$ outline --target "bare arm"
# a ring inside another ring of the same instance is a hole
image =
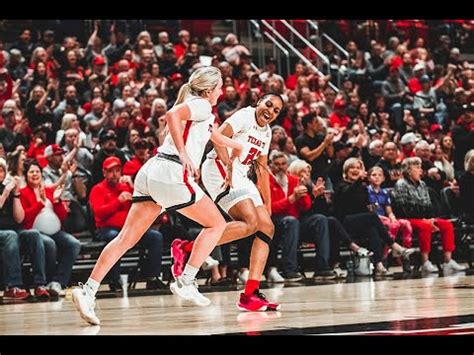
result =
[[[5,202],[8,198],[11,193],[14,196],[19,196],[18,183],[19,185],[19,178],[15,177],[13,181],[6,186],[0,198],[0,209],[2,208]],[[23,222],[25,215],[24,210],[20,201],[19,197],[13,197],[13,217],[15,222],[19,223]]]
[[[325,138],[324,140],[319,146],[312,150],[309,149],[309,147],[303,147],[299,152],[304,159],[310,162],[311,162],[320,156],[323,152],[325,150],[330,146],[333,138],[333,134],[332,133],[328,133]],[[328,153],[332,153],[331,149],[328,149]]]
[[[200,177],[199,176],[199,171],[189,157],[185,148],[185,146],[182,129],[182,121],[188,121],[191,117],[191,113],[188,105],[184,103],[174,106],[174,107],[165,114],[165,118],[167,123],[168,129],[178,153],[183,166],[183,172],[187,172],[191,174],[196,178]]]
[[[25,213],[23,207],[19,198],[13,198],[13,216],[15,220],[15,222],[20,223],[22,223],[24,219],[25,215]],[[18,194],[18,192],[15,192],[15,194]]]
[[[230,138],[233,134],[232,127],[228,124],[224,124],[218,129],[213,129],[211,136],[211,140],[215,145],[223,147],[228,147],[237,150],[241,152],[243,148],[241,144]]]
[[[225,146],[221,146],[216,144],[214,144],[214,148],[216,152],[218,157],[226,166],[230,163],[230,159],[227,148]],[[231,126],[232,125],[227,124],[224,122],[217,130],[223,135],[227,137],[232,137],[233,135],[233,130]]]
[[[0,194],[0,209],[1,209],[8,198],[11,190],[10,190],[5,187],[4,191],[3,192],[1,196]]]
[[[43,95],[38,102],[35,107],[35,109],[39,110],[43,108],[46,103],[48,97],[50,92],[52,89],[52,85],[53,84],[49,83],[46,90]]]
[[[396,220],[396,217],[391,206],[386,206],[386,213],[388,217],[392,220]]]
[[[77,165],[75,161],[72,161],[69,165],[69,170],[71,171],[72,175],[72,180],[73,186],[76,192],[79,199],[81,200],[85,198],[87,194],[87,189],[81,177],[77,175]]]
[[[90,121],[88,124],[89,129],[95,131],[105,126],[111,126],[112,119],[112,115],[110,111],[106,109],[105,108],[103,114],[102,112],[102,117],[98,120],[94,121]]]
[[[188,104],[179,104],[168,111],[165,115],[165,117],[170,134],[177,149],[179,153],[185,151],[185,145],[183,137],[182,126],[182,121],[188,121],[191,117],[191,113]]]

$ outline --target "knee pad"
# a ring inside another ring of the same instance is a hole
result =
[[[271,238],[267,235],[264,233],[260,231],[257,231],[255,234],[255,236],[264,242],[270,247],[272,242],[272,238]]]

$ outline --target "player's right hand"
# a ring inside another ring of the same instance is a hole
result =
[[[232,188],[233,187],[232,178],[233,170],[233,166],[232,162],[229,162],[226,169],[226,176],[224,181],[222,185],[221,186],[224,190],[228,188],[228,187]]]
[[[183,174],[187,174],[191,175],[196,179],[194,180],[198,180],[200,175],[198,169],[196,168],[188,155],[186,151],[182,151],[179,155],[180,160],[183,166]]]

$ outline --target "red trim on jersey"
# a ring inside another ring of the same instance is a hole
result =
[[[183,175],[183,180],[186,186],[191,194],[192,195],[196,194],[195,193],[194,189],[193,188],[189,182],[188,181],[188,173],[186,170]]]
[[[183,138],[184,144],[185,146],[188,137],[190,128],[193,122],[194,121],[188,120],[186,123],[185,130],[184,128]]]
[[[216,157],[215,162],[220,173],[223,179],[225,179],[226,175],[225,169],[224,168],[221,162]]]

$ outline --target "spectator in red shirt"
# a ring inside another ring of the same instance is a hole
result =
[[[425,65],[422,63],[417,63],[414,67],[413,69],[414,75],[408,82],[408,87],[411,94],[415,95],[417,92],[422,90],[422,85],[421,87],[420,79],[425,73]]]
[[[296,88],[297,80],[299,76],[303,75],[304,71],[304,64],[300,62],[299,62],[295,65],[295,69],[294,73],[288,76],[285,83],[288,90],[295,90]]]
[[[103,241],[119,243],[121,241],[115,239],[123,226],[127,217],[132,202],[133,182],[129,176],[122,176],[122,164],[120,159],[114,156],[110,156],[102,163],[102,168],[104,179],[92,188],[90,195],[90,203],[94,214],[96,227],[96,238]],[[148,249],[147,270],[151,278],[158,278],[161,271],[162,249],[162,234],[157,230],[150,228],[139,241],[139,245]],[[110,271],[108,275],[109,281],[109,286],[111,290],[121,289],[120,272],[120,266],[118,262]],[[152,283],[148,282],[146,287],[150,287]],[[156,280],[150,280],[156,284]]]
[[[72,271],[73,266],[79,254],[81,247],[80,242],[72,235],[62,230],[62,224],[68,215],[65,206],[60,198],[63,192],[64,186],[52,187],[45,187],[40,165],[35,161],[33,161],[25,167],[27,185],[20,190],[20,200],[25,212],[25,217],[23,221],[23,225],[25,229],[35,229],[39,231],[41,235],[45,249],[46,261],[47,279],[48,283],[47,288],[50,295],[64,296],[65,292],[64,288],[68,286]],[[56,257],[60,254],[60,258]]]
[[[49,129],[46,125],[40,125],[33,131],[34,135],[31,142],[28,150],[26,154],[27,158],[32,158],[38,161],[42,169],[47,165],[47,161],[44,156],[44,152],[47,145],[47,136]]]
[[[345,110],[345,103],[343,100],[337,99],[334,103],[334,112],[330,115],[329,120],[329,125],[334,128],[342,128],[343,126],[345,129],[351,120],[350,117],[346,115]]]
[[[134,182],[134,180],[136,175],[140,169],[146,162],[150,158],[150,153],[148,142],[142,138],[138,138],[134,143],[134,155],[131,160],[126,162],[123,169],[123,176],[130,176]]]
[[[8,100],[12,98],[13,88],[13,82],[11,76],[8,72],[6,68],[0,68],[0,111],[3,107],[3,104]]]
[[[177,64],[179,65],[183,63],[184,61],[185,56],[188,50],[190,39],[190,33],[186,30],[183,29],[178,33],[179,41],[178,43],[174,45],[174,50],[177,60]]]
[[[277,243],[282,242],[283,255],[282,259],[283,277],[289,281],[299,281],[303,277],[297,270],[297,250],[300,238],[317,244],[317,249],[315,278],[335,278],[337,274],[329,267],[330,247],[330,237],[327,217],[320,214],[308,213],[312,204],[311,195],[317,192],[312,187],[311,190],[294,176],[288,173],[288,161],[285,153],[277,151],[271,154],[271,168],[273,175],[270,175],[270,182],[272,209],[272,219],[275,225],[276,237],[270,251],[268,266],[275,266],[276,260]],[[277,281],[278,277],[271,267],[268,276],[270,281]],[[317,193],[321,194],[323,190]]]

